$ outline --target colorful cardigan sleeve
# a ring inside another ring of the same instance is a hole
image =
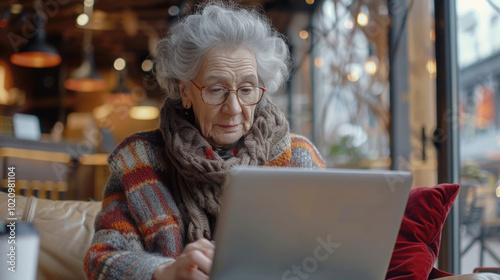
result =
[[[285,167],[314,168],[313,169],[325,169],[325,162],[316,148],[306,137],[296,134],[290,134],[291,138],[290,148],[286,150],[281,154],[273,160],[266,164],[266,166]]]
[[[325,164],[324,160],[321,155],[318,151],[316,147],[305,137],[297,134],[291,134],[291,161],[293,165],[304,168],[316,168],[321,169],[325,168]]]
[[[84,262],[84,271],[88,279],[151,279],[154,271],[160,264],[173,260],[181,253],[181,243],[178,224],[175,217],[176,211],[172,211],[172,205],[166,205],[174,202],[166,189],[157,179],[152,165],[145,163],[151,154],[151,145],[145,141],[137,141],[132,138],[124,141],[110,157],[109,162],[111,176],[105,189],[101,212],[96,216],[95,226],[95,232],[90,249],[87,251]]]

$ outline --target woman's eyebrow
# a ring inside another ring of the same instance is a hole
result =
[[[229,78],[228,76],[222,75],[210,75],[204,80],[209,83],[213,83],[217,82],[218,83],[227,81]]]
[[[240,76],[240,81],[245,81],[245,82],[247,81],[255,83],[259,82],[258,81],[258,80],[256,76],[257,75],[251,74],[247,74],[249,75],[245,75],[241,77]]]

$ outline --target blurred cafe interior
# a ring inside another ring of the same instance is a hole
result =
[[[461,183],[462,189],[451,214],[455,219],[443,234],[443,242],[458,239],[455,256],[447,258],[455,273],[469,273],[477,266],[500,266],[500,116],[500,0],[419,1],[375,0],[237,0],[244,6],[259,6],[277,30],[285,36],[293,56],[292,77],[273,98],[288,117],[291,131],[307,136],[318,148],[329,168],[409,170],[413,173],[415,186],[431,186],[445,182]],[[118,143],[135,132],[157,128],[164,95],[156,81],[154,73],[155,45],[181,17],[195,10],[196,0],[1,0],[0,5],[0,159],[2,188],[6,188],[7,166],[16,166],[17,194],[57,200],[100,200],[109,175],[106,159]]]

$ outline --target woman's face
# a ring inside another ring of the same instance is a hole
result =
[[[226,101],[219,105],[208,105],[202,100],[201,93],[190,81],[183,81],[181,88],[181,96],[184,107],[193,108],[197,124],[202,134],[212,146],[219,148],[227,147],[232,145],[248,132],[253,124],[253,118],[256,105],[250,106],[242,106],[239,102],[235,91],[231,91]],[[192,81],[202,88],[214,84],[219,84],[234,90],[242,86],[249,85],[258,85],[257,64],[253,52],[245,48],[234,49],[221,47],[213,49],[204,55],[199,73]]]

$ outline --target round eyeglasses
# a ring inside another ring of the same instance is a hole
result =
[[[195,83],[191,79],[191,82],[201,93],[202,100],[209,105],[219,105],[224,103],[227,99],[232,91],[236,92],[239,101],[241,105],[248,106],[254,105],[260,102],[266,89],[261,87],[253,86],[242,86],[235,90],[232,90],[225,86],[218,84],[214,84],[207,86],[200,87]]]

